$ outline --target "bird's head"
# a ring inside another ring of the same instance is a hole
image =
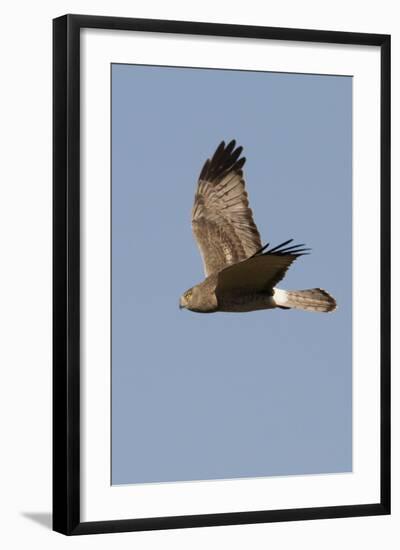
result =
[[[185,291],[180,298],[179,305],[180,309],[187,309],[194,312],[203,313],[208,313],[216,311],[217,305],[217,301],[214,292],[209,289],[206,280]]]
[[[195,293],[194,288],[190,288],[185,292],[181,295],[179,302],[179,308],[182,309],[191,309],[191,306],[194,300],[194,295]]]

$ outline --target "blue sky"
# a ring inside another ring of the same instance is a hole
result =
[[[352,166],[351,162],[352,82],[350,77],[119,65],[112,65],[112,484],[342,472],[352,470],[351,398],[351,350]],[[312,254],[296,261],[279,287],[290,289],[323,287],[336,297],[339,307],[333,315],[279,310],[237,314],[221,313],[204,315],[178,310],[180,293],[203,279],[202,262],[191,232],[190,217],[198,174],[203,164],[222,140],[237,139],[247,159],[244,170],[251,207],[263,241],[277,244],[291,238],[312,248]]]

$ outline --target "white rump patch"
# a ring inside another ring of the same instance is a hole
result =
[[[288,292],[284,290],[276,288],[274,288],[274,293],[273,297],[277,306],[285,306],[288,300]]]

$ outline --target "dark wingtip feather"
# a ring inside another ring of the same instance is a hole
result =
[[[229,153],[230,155],[229,161],[232,163],[236,162],[236,161],[240,156],[243,150],[243,148],[242,146],[238,146],[233,152]]]
[[[208,174],[208,170],[210,163],[210,159],[207,159],[204,164],[200,173],[199,179],[206,179]]]
[[[226,142],[222,141],[217,148],[214,153],[211,160],[211,165],[216,164],[218,164],[222,159],[224,155],[225,151],[225,143]]]
[[[305,246],[303,243],[295,245],[285,246],[294,241],[290,239],[268,250],[269,243],[258,250],[252,257],[259,255],[290,255],[296,257],[309,254],[311,250],[309,247],[301,248]]]
[[[245,157],[239,158],[243,150],[243,146],[236,147],[236,140],[232,139],[226,146],[224,141],[220,142],[212,157],[206,161],[200,174],[200,179],[206,179],[210,181],[219,181],[228,173],[233,170],[239,173],[241,170],[246,160]]]
[[[231,140],[226,147],[226,152],[227,152],[231,153],[234,149],[236,144],[236,142],[235,140]]]
[[[290,239],[276,246],[268,251],[268,253],[272,253],[281,248],[294,241],[292,240],[294,239]]]
[[[263,251],[267,249],[270,244],[271,243],[267,243],[267,244],[263,246],[254,253],[250,258],[252,258],[256,256],[261,254]]]
[[[246,157],[243,157],[237,161],[235,165],[235,169],[238,171],[241,170],[246,161]]]

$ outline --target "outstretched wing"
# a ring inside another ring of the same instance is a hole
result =
[[[192,228],[203,259],[204,267],[206,276],[217,272],[226,267],[248,258],[261,248],[261,240],[250,209],[242,169],[246,159],[239,158],[242,152],[242,147],[236,147],[234,139],[225,148],[225,142],[220,143],[212,158],[206,161],[199,176],[198,185],[192,212]]]
[[[308,253],[309,249],[305,248],[303,244],[286,246],[294,240],[290,239],[280,245],[268,250],[269,244],[261,249],[249,259],[223,269],[218,275],[216,294],[237,291],[251,293],[271,291],[271,296],[273,287],[283,278],[292,262],[300,256]]]

